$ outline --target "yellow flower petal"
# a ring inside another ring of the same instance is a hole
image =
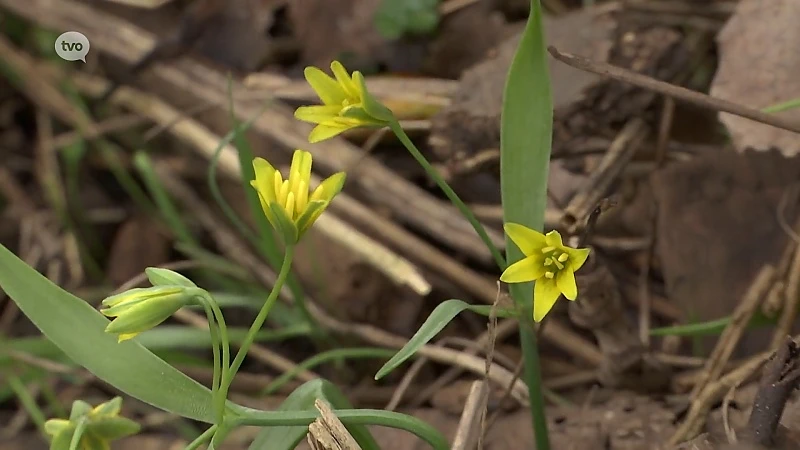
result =
[[[62,431],[70,427],[71,424],[69,420],[61,419],[50,419],[45,422],[44,427],[46,433],[52,436],[56,435]]]
[[[276,221],[268,202],[263,195],[262,192],[257,189],[256,188],[260,203],[263,211],[268,220],[273,227],[277,226],[276,225]],[[255,182],[251,182],[251,185],[255,187]]]
[[[343,89],[345,93],[350,100],[360,99],[359,92],[351,77],[340,62],[334,60],[331,64],[331,68],[336,80]]]
[[[513,223],[505,223],[504,228],[505,232],[520,250],[524,255],[531,255],[537,252],[546,245],[545,237],[542,233],[519,224]]]
[[[332,120],[339,116],[342,109],[342,106],[332,105],[318,105],[314,106],[306,106],[298,107],[295,111],[294,116],[299,120],[311,123],[317,123],[317,124]]]
[[[126,334],[119,334],[118,337],[118,343],[120,343],[126,340],[132,339],[134,337],[140,333],[128,333]]]
[[[559,297],[561,293],[557,285],[555,280],[543,277],[536,281],[534,289],[533,310],[534,322],[540,322],[552,308]]]
[[[578,270],[583,266],[587,259],[590,253],[590,249],[586,248],[581,249],[577,249],[566,247],[564,249],[569,256],[568,263],[570,268],[574,271]]]
[[[315,127],[311,132],[308,139],[310,143],[314,143],[326,140],[336,136],[352,128],[356,128],[359,125],[345,125],[338,123],[330,122],[326,122]]]
[[[547,246],[553,246],[558,248],[563,247],[562,239],[560,234],[557,230],[552,230],[545,235],[545,238]]]
[[[295,150],[290,168],[289,181],[289,190],[294,196],[296,212],[300,212],[305,203],[308,193],[308,182],[311,172],[312,156],[309,152],[301,150]]]
[[[304,71],[305,78],[325,105],[336,105],[340,108],[347,96],[343,88],[331,77],[326,74],[321,70],[315,67],[306,67]]]
[[[542,255],[533,255],[525,258],[513,264],[506,269],[501,276],[500,280],[506,283],[513,283],[530,282],[542,277],[545,271]]]
[[[253,163],[255,178],[251,183],[267,203],[275,201],[274,176],[276,169],[268,162],[262,158],[254,158]]]
[[[577,287],[573,270],[571,266],[567,266],[556,275],[556,283],[558,288],[565,297],[570,300],[575,300],[577,296]]]
[[[309,198],[309,202],[322,200],[323,201],[328,202],[332,201],[333,197],[340,192],[344,184],[347,175],[343,172],[339,172],[332,175],[321,182],[314,191]]]

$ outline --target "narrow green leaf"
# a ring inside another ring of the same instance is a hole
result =
[[[719,319],[714,320],[667,327],[655,328],[650,330],[650,336],[687,336],[691,337],[715,335],[720,335],[731,322],[731,317],[727,316]],[[748,324],[747,329],[759,328],[775,324],[776,320],[770,318],[759,312],[756,312]]]
[[[417,351],[432,339],[460,313],[466,310],[471,310],[482,313],[488,313],[488,306],[484,305],[476,306],[456,299],[452,299],[443,302],[438,305],[423,324],[403,348],[399,350],[396,354],[379,369],[375,376],[376,380],[381,379],[414,355]]]
[[[315,379],[303,384],[290,394],[276,411],[316,411],[314,404],[316,399],[326,400],[334,409],[351,409],[352,406],[344,395],[335,385],[324,379]],[[308,431],[308,425],[300,426],[278,426],[264,428],[250,445],[249,450],[293,450]],[[364,450],[381,450],[375,440],[364,425],[353,425],[346,428]]]
[[[209,390],[165,362],[136,342],[128,341],[118,344],[116,337],[103,332],[109,321],[84,301],[63,290],[26,264],[4,246],[0,245],[0,286],[34,324],[69,357],[75,362],[126,394],[169,412],[200,421],[212,422],[211,394]]]
[[[501,193],[504,223],[517,223],[539,231],[543,229],[552,138],[553,105],[544,34],[541,5],[539,0],[530,0],[530,13],[518,47],[513,58],[506,81],[501,118],[501,155],[500,160],[501,182]],[[518,283],[510,285],[509,290],[516,304],[525,312],[520,323],[520,336],[524,358],[524,380],[529,389],[530,407],[537,450],[546,450],[550,448],[541,387],[541,378],[538,348],[532,319],[532,283]],[[510,239],[506,236],[506,261],[509,266],[524,256]]]

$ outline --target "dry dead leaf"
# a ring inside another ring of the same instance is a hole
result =
[[[741,0],[735,13],[717,37],[719,49],[719,66],[710,91],[714,96],[756,108],[763,108],[800,97],[800,28],[797,23],[800,16],[800,3],[796,0]],[[800,138],[798,134],[759,123],[726,113],[720,113],[720,119],[729,131],[736,149],[741,152],[747,148],[763,151],[773,148],[779,149],[784,156],[790,157],[800,153]],[[800,122],[800,108],[775,114]]]

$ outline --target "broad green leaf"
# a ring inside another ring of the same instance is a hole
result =
[[[163,325],[142,333],[134,338],[138,343],[159,355],[163,359],[167,359],[159,351],[177,349],[194,349],[205,350],[211,347],[211,338],[208,330],[186,326],[174,325]],[[61,350],[49,340],[38,336],[4,340],[0,340],[0,348],[11,350],[62,363],[66,358]],[[256,336],[255,342],[270,342],[310,335],[309,326],[302,324],[298,325],[272,330],[267,329],[259,331]],[[240,327],[230,327],[228,331],[231,342],[237,344],[243,340],[248,330]],[[0,352],[0,366],[11,364],[14,360]]]
[[[32,322],[71,359],[114,387],[133,397],[169,412],[199,421],[212,422],[211,391],[185,375],[156,356],[138,343],[131,341],[117,343],[116,337],[103,332],[109,321],[84,301],[63,290],[26,264],[4,246],[0,245],[0,286]]]
[[[388,374],[414,355],[417,351],[432,339],[460,313],[466,310],[470,310],[479,314],[488,316],[491,309],[489,305],[471,305],[458,299],[452,299],[443,302],[434,309],[428,318],[403,348],[399,350],[396,354],[379,369],[375,376],[376,380],[380,379]],[[512,317],[516,315],[515,311],[503,310],[496,311],[498,317]]]
[[[314,404],[316,399],[326,400],[335,409],[351,409],[352,406],[347,399],[335,385],[324,379],[315,379],[301,385],[286,398],[277,411],[316,411]],[[308,425],[303,426],[278,426],[264,428],[250,446],[248,450],[293,450],[308,431]],[[375,440],[364,425],[347,426],[348,430],[364,450],[381,450]]]

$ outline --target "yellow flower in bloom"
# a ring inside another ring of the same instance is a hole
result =
[[[501,281],[508,283],[517,283],[535,281],[533,301],[533,314],[535,322],[540,322],[551,309],[561,294],[570,300],[575,300],[577,296],[577,288],[574,274],[585,262],[589,254],[589,249],[575,249],[563,245],[560,234],[554,230],[545,235],[522,225],[508,222],[504,227],[506,233],[526,257],[510,266],[501,275]]]
[[[281,233],[287,244],[293,244],[298,241],[324,211],[333,198],[341,191],[345,180],[345,173],[339,172],[322,181],[311,193],[309,189],[312,161],[312,156],[308,151],[296,150],[293,157],[288,178],[284,180],[280,172],[264,159],[255,157],[253,164],[256,179],[250,182],[257,191],[263,211],[272,226]]]
[[[84,424],[82,434],[78,439],[78,450],[110,450],[110,442],[128,436],[135,434],[139,431],[140,427],[137,423],[120,415],[122,397],[116,397],[110,401],[93,408],[87,403],[81,400],[76,400],[73,404],[69,420],[63,419],[51,419],[46,421],[44,427],[47,434],[51,436],[51,450],[68,450],[75,433],[79,429],[78,425],[81,420]]]
[[[305,77],[324,105],[298,107],[295,113],[295,117],[300,120],[317,124],[309,136],[309,142],[314,143],[333,137],[349,129],[364,126],[380,127],[388,124],[394,117],[391,111],[368,93],[362,73],[356,71],[350,76],[339,61],[332,61],[331,68],[335,78],[331,77],[316,67],[307,67],[304,72]]]
[[[106,332],[118,335],[118,341],[121,342],[132,338],[142,332],[153,328],[164,321],[181,308],[192,303],[195,295],[191,291],[199,291],[199,288],[190,288],[177,285],[173,286],[156,286],[148,288],[135,288],[107,298],[101,304],[106,308],[99,311],[106,316],[116,318],[105,328]]]

